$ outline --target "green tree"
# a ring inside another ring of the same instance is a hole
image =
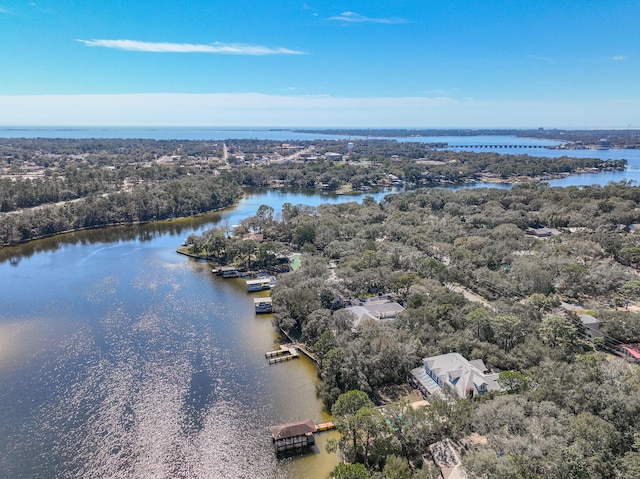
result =
[[[363,408],[371,408],[373,404],[365,392],[357,390],[351,390],[340,395],[331,409],[332,415],[338,431],[345,437],[349,437],[350,445],[350,452],[353,454],[352,459],[356,458],[359,446],[358,442],[359,436],[359,424],[356,415],[359,410]],[[343,451],[345,443],[342,441]]]
[[[572,349],[576,344],[578,336],[578,331],[576,326],[567,316],[551,315],[545,318],[539,327],[539,333],[542,340],[551,347],[559,347],[568,350]]]
[[[481,307],[482,308],[477,308],[467,314],[465,317],[466,322],[473,332],[478,340],[486,340],[491,337],[492,333],[490,326],[491,313],[486,309]]]
[[[529,386],[529,381],[527,377],[523,374],[517,371],[501,371],[497,380],[501,387],[508,393],[519,393],[523,392],[527,390]]]
[[[333,447],[339,446],[348,462],[363,462],[365,466],[377,467],[383,463],[386,454],[399,448],[399,444],[394,440],[384,416],[374,408],[366,393],[356,390],[351,390],[341,395],[331,409],[336,426],[342,437]]]
[[[306,223],[298,226],[295,228],[293,238],[294,243],[301,247],[308,243],[313,244],[315,239],[316,229],[314,225],[310,223]]]
[[[504,350],[509,350],[523,339],[524,335],[524,332],[522,328],[522,322],[520,318],[514,315],[505,315],[501,316],[497,316],[491,319],[490,323],[494,341]]]
[[[413,473],[407,459],[395,455],[391,455],[386,458],[385,466],[382,471],[385,479],[412,479]]]
[[[636,301],[640,300],[640,280],[630,280],[625,283],[622,288],[622,292],[627,302]]]
[[[397,294],[401,297],[403,301],[406,301],[409,291],[411,287],[416,281],[417,275],[413,273],[403,273],[398,276],[394,282],[394,287]]]
[[[337,465],[334,469],[333,474],[334,479],[368,479],[371,477],[370,473],[363,464],[359,463],[353,464],[341,464]]]

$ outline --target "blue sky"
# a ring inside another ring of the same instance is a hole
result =
[[[640,128],[640,0],[553,0],[530,2],[518,0],[309,1],[186,0],[50,0],[26,1],[0,0],[0,125],[264,126],[373,127],[485,127]]]

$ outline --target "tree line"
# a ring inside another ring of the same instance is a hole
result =
[[[281,276],[272,294],[275,311],[274,324],[307,344],[319,360],[319,394],[330,411],[339,406],[342,396],[358,390],[369,400],[378,400],[381,387],[405,382],[410,370],[421,365],[421,358],[454,351],[503,371],[504,393],[486,395],[477,400],[437,401],[422,412],[397,404],[381,417],[366,403],[345,415],[339,447],[346,458],[364,467],[363,477],[427,477],[429,466],[420,467],[426,444],[449,437],[463,447],[465,466],[478,477],[633,477],[639,471],[640,377],[637,367],[608,354],[619,342],[640,342],[640,317],[624,307],[640,299],[635,258],[639,237],[616,226],[638,222],[639,189],[622,182],[600,187],[552,188],[545,185],[524,185],[511,189],[423,190],[387,195],[380,203],[367,196],[364,201],[314,207],[288,205],[259,224],[267,241],[304,252],[302,269]],[[354,317],[344,309],[346,300],[390,294],[407,308],[395,321],[364,321],[354,327]],[[559,308],[563,302],[598,318],[604,337],[592,344],[585,340],[585,328],[577,314]],[[450,289],[451,282],[461,284],[489,299],[490,306],[470,301]],[[529,227],[557,227],[560,234],[541,239],[526,233]],[[474,432],[487,441],[475,444],[467,438]]]
[[[18,214],[10,213],[0,216],[0,244],[9,245],[73,230],[101,227],[118,224],[148,222],[196,215],[230,206],[242,196],[242,190],[228,178],[202,177],[184,177],[145,185],[127,192],[124,191],[99,195],[90,194],[80,199],[59,205],[50,205],[24,210]]]

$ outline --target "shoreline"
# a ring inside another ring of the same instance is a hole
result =
[[[30,242],[78,232],[105,229],[113,227],[132,226],[140,226],[168,222],[166,223],[192,218],[197,218],[206,215],[221,212],[227,209],[236,207],[244,197],[244,192],[242,197],[237,200],[233,203],[229,205],[193,215],[145,221],[120,222],[114,223],[76,228],[71,229],[38,236],[17,242],[0,244],[0,251],[4,248],[18,246],[26,244]],[[33,208],[43,208],[42,204]],[[5,214],[11,214],[14,212],[9,212]]]

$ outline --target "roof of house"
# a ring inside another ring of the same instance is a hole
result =
[[[261,242],[264,240],[264,235],[261,233],[247,233],[242,235],[242,239],[245,240],[255,240]]]
[[[462,468],[460,459],[455,449],[448,438],[432,444],[428,447],[435,463],[440,468],[443,479],[466,479],[468,476]]]
[[[356,316],[356,320],[354,322],[354,326],[366,319],[380,320],[381,319],[392,319],[396,317],[398,313],[406,310],[403,306],[397,303],[384,300],[385,301],[373,301],[363,302],[358,305],[345,308]]]
[[[628,344],[624,344],[620,345],[620,348],[627,352],[635,359],[640,359],[640,343],[632,343]]]
[[[579,317],[583,324],[588,326],[591,325],[597,325],[599,324],[598,320],[594,317],[590,315],[586,314],[580,314]]]
[[[273,440],[277,440],[289,438],[304,435],[310,433],[314,433],[318,430],[315,424],[310,418],[309,420],[294,422],[275,426],[271,428]]]
[[[534,235],[538,237],[546,237],[554,235],[558,235],[561,234],[559,230],[552,228],[540,227],[542,228],[528,228],[526,233]]]
[[[461,355],[457,353],[449,353],[441,355],[422,359],[432,373],[454,388],[459,397],[465,397],[467,390],[472,389],[479,392],[483,386],[486,391],[501,390],[501,386],[497,381],[499,374],[488,371],[482,360],[477,360],[469,361]]]

